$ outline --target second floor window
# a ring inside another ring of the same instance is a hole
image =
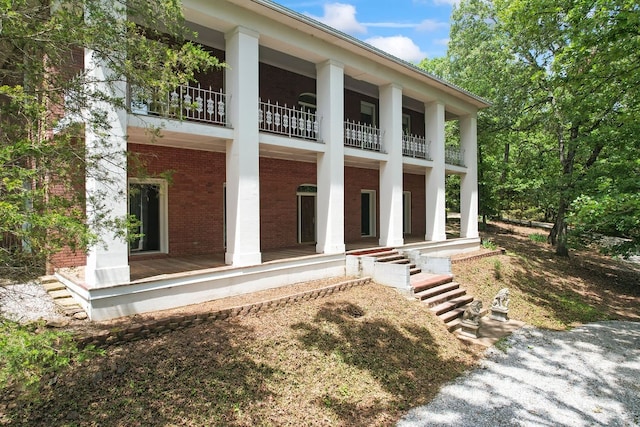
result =
[[[376,126],[376,105],[363,101],[361,101],[361,106],[360,123],[369,125]]]

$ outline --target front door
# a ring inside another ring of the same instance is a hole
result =
[[[316,226],[315,222],[316,208],[316,195],[302,195],[298,195],[299,213],[299,243],[315,243],[316,239]]]
[[[150,184],[130,184],[129,203],[129,214],[135,216],[138,222],[138,227],[135,231],[138,236],[130,244],[130,248],[131,252],[160,251],[160,190],[158,185]]]

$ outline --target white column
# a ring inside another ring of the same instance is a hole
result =
[[[464,151],[464,164],[466,167],[466,173],[461,177],[460,194],[461,227],[460,234],[461,237],[474,238],[478,237],[478,192],[477,171],[478,167],[477,160],[477,118],[475,113],[460,118],[459,122],[461,143],[461,147]]]
[[[425,239],[429,241],[442,241],[446,240],[446,216],[445,193],[445,105],[441,102],[433,102],[425,105],[425,120],[427,140],[430,142],[430,151],[433,162],[433,167],[426,171],[426,189],[425,193],[426,203],[426,232]]]
[[[380,163],[380,234],[379,245],[384,246],[402,246],[404,242],[403,237],[403,169],[402,146],[402,87],[393,84],[380,87],[380,118],[383,146],[388,155],[388,160]]]
[[[88,250],[85,272],[85,283],[91,288],[127,283],[131,280],[128,259],[128,242],[122,237],[118,237],[113,229],[98,226],[96,222],[124,219],[128,213],[127,186],[126,134],[127,128],[127,112],[123,109],[118,109],[105,102],[93,102],[90,106],[91,112],[102,111],[106,113],[108,126],[106,132],[95,132],[89,124],[85,128],[85,140],[88,160],[90,164],[98,159],[93,169],[87,171],[85,187],[87,200],[86,207],[88,224],[94,225],[93,232],[97,233],[101,240],[98,244]],[[92,50],[85,50],[85,70],[98,89],[115,97],[125,99],[127,84],[121,81],[109,84],[111,72],[107,66],[94,59]],[[103,214],[107,216],[98,220]]]
[[[226,168],[227,250],[224,262],[236,266],[256,265],[261,263],[260,240],[259,148],[258,111],[259,85],[259,35],[253,31],[242,27],[238,27],[225,35],[226,41],[226,62],[229,66],[226,70],[226,88],[230,97],[229,116],[234,132],[234,139],[227,142],[226,153]]]
[[[316,253],[341,253],[345,251],[344,234],[344,74],[343,65],[335,61],[330,60],[317,65],[317,116],[320,123],[319,134],[325,145],[325,153],[318,153],[317,164],[317,238]]]

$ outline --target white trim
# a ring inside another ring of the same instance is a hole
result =
[[[376,190],[361,190],[361,194],[369,194],[369,219],[370,223],[369,226],[370,234],[366,235],[361,234],[361,237],[375,237],[377,233],[376,232],[377,225],[376,210]],[[361,219],[362,222],[362,216]]]
[[[129,256],[144,255],[155,253],[169,253],[168,220],[168,185],[166,180],[161,178],[129,178],[127,186],[127,203],[129,203],[129,188],[131,184],[149,184],[158,185],[159,189],[159,208],[160,246],[160,251],[133,252],[129,251]]]

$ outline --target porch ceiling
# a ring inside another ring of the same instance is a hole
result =
[[[142,128],[130,128],[128,142],[133,143],[187,149],[218,152],[226,152],[226,140],[210,136],[170,131],[162,131],[159,137],[153,138],[148,131]]]

